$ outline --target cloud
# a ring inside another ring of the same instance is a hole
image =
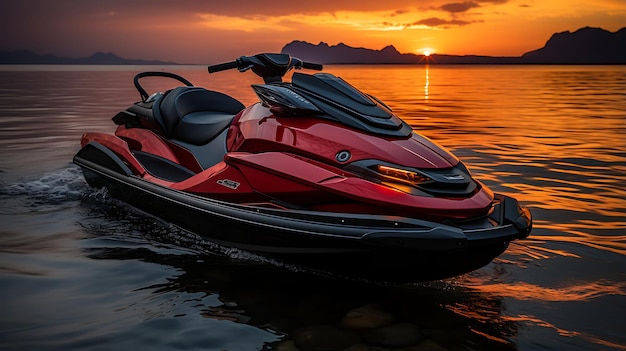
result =
[[[247,15],[249,16],[226,16],[207,13],[196,14],[197,24],[204,28],[215,30],[233,31],[253,33],[259,31],[272,32],[283,32],[296,31],[298,27],[308,23],[325,23],[329,21],[329,14],[314,15],[310,16],[303,15],[281,16]]]
[[[436,9],[448,12],[453,14],[458,13],[465,12],[473,8],[478,8],[486,4],[503,4],[508,2],[510,0],[478,0],[474,1],[470,1],[450,3],[445,4],[438,7]]]
[[[467,2],[457,3],[451,3],[445,4],[439,7],[439,9],[450,13],[456,13],[465,12],[473,8],[476,8],[481,6],[477,3],[472,1],[465,1]]]
[[[411,23],[408,27],[424,26],[433,27],[437,27],[446,28],[462,26],[468,25],[475,22],[459,20],[457,19],[447,20],[435,17],[428,18],[418,21]]]
[[[409,13],[409,10],[403,9],[405,10],[397,10],[393,12],[390,16],[393,17],[406,14],[407,13]]]

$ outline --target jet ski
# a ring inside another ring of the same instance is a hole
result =
[[[251,86],[260,101],[247,107],[230,95],[196,86],[181,76],[166,72],[141,72],[133,80],[141,99],[111,118],[117,126],[114,133],[85,132],[73,162],[81,167],[86,181],[93,187],[106,187],[110,195],[142,211],[194,233],[211,242],[296,266],[341,276],[388,281],[426,281],[456,276],[482,267],[504,252],[510,241],[527,238],[532,228],[531,212],[512,197],[495,193],[474,177],[458,158],[441,146],[416,132],[382,101],[357,89],[341,78],[329,73],[301,73],[301,69],[321,71],[323,66],[283,54],[262,53],[207,67],[210,74],[226,70],[251,71],[263,79],[263,83]],[[146,76],[175,80],[178,87],[149,95],[141,83]],[[283,77],[293,70],[291,82],[283,82]]]

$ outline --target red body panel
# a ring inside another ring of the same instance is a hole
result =
[[[287,180],[303,183],[309,187],[325,193],[329,193],[361,203],[369,204],[381,208],[380,211],[408,213],[414,216],[433,218],[465,218],[483,214],[490,207],[493,200],[493,193],[483,186],[483,191],[478,191],[469,197],[453,198],[444,198],[417,196],[377,183],[372,182],[343,172],[339,169],[332,170],[328,167],[322,167],[318,164],[288,154],[274,152],[272,153],[250,154],[233,153],[228,156],[227,162],[255,169],[263,174],[274,175]],[[283,188],[283,183],[270,182],[264,179],[251,184],[254,188],[264,193],[271,193],[277,198],[277,191],[290,192],[298,189]]]
[[[114,134],[128,142],[131,149],[141,151],[159,156],[184,166],[194,172],[200,172],[203,170],[193,154],[186,149],[159,136],[155,133],[147,129],[133,128],[128,129],[124,126],[119,126]]]
[[[454,166],[459,162],[457,158],[427,138],[414,133],[411,137],[403,139],[384,137],[376,135],[370,135],[321,118],[299,117],[275,117],[268,109],[260,104],[255,104],[244,112],[240,118],[231,129],[231,141],[228,147],[229,151],[242,151],[254,153],[268,151],[286,151],[307,156],[331,164],[339,164],[334,157],[338,152],[344,150],[350,151],[352,155],[351,161],[366,159],[378,159],[401,165],[420,168],[445,168]]]
[[[83,147],[93,141],[101,144],[108,148],[119,156],[130,168],[134,174],[142,176],[146,174],[146,170],[132,154],[128,145],[125,141],[117,137],[117,136],[105,133],[95,132],[88,132],[83,134],[81,141],[81,146]]]

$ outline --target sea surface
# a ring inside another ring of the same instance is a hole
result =
[[[535,66],[443,65],[415,66],[329,66],[325,69],[382,100],[415,129],[458,155],[476,176],[495,191],[513,195],[532,210],[535,227],[529,239],[513,243],[505,253],[485,267],[465,275],[441,281],[394,285],[335,278],[316,274],[241,251],[217,246],[111,199],[104,190],[89,188],[70,159],[79,148],[79,138],[84,131],[114,132],[111,117],[140,98],[131,81],[136,72],[159,69],[181,74],[197,85],[229,93],[248,105],[257,101],[249,85],[260,82],[254,74],[233,71],[209,75],[204,66],[0,66],[0,350],[548,350],[626,350],[626,66]],[[148,81],[149,91],[161,87],[159,81]]]

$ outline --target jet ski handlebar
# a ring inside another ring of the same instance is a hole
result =
[[[322,70],[323,66],[320,64],[302,61],[301,59],[285,54],[264,53],[251,56],[242,56],[234,61],[218,64],[208,66],[209,73],[215,73],[221,71],[237,68],[241,73],[251,69],[254,73],[263,78],[266,83],[272,82],[281,81],[283,76],[292,69],[300,69],[302,68],[316,70]]]
[[[214,73],[222,71],[227,70],[238,68],[239,68],[239,63],[236,59],[235,61],[229,62],[213,65],[208,66],[208,69],[209,73]]]

